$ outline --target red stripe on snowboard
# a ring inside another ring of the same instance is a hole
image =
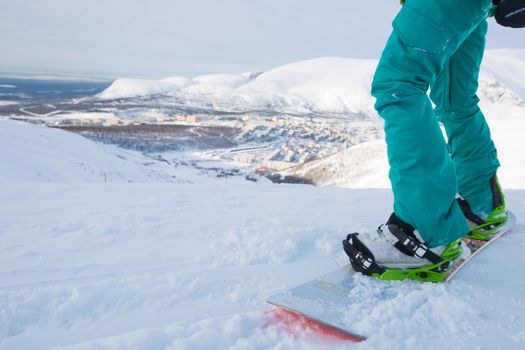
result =
[[[312,319],[300,314],[287,309],[278,307],[271,312],[275,320],[283,324],[287,331],[293,334],[298,328],[309,333],[313,332],[324,336],[333,340],[357,342],[363,342],[365,339],[355,336],[343,331],[316,320]]]

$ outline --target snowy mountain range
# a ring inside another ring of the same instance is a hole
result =
[[[377,60],[326,57],[290,64],[261,73],[248,73],[236,75],[214,74],[194,78],[174,77],[158,80],[118,79],[107,89],[95,97],[102,100],[129,99],[152,96],[161,96],[163,100],[197,108],[204,108],[226,112],[270,111],[291,114],[300,114],[360,116],[376,115],[373,106],[374,101],[370,93],[370,87]],[[525,97],[525,80],[521,79],[525,74],[525,50],[494,50],[487,52],[481,74],[479,94],[483,102],[514,104],[521,105]]]

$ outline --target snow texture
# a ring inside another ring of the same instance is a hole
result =
[[[349,173],[346,182],[360,188],[317,187],[302,185],[275,185],[263,181],[254,183],[238,178],[211,178],[176,167],[159,167],[142,155],[95,143],[60,130],[6,120],[0,121],[0,349],[401,349],[525,349],[525,279],[525,229],[519,218],[525,218],[525,167],[523,163],[523,131],[525,127],[525,106],[518,104],[494,103],[484,98],[482,105],[492,130],[502,165],[499,177],[506,191],[508,205],[519,219],[516,230],[501,238],[463,269],[451,283],[437,285],[408,282],[382,282],[356,275],[355,305],[349,312],[363,314],[357,327],[372,336],[362,344],[339,343],[299,324],[285,327],[265,302],[267,297],[347,264],[339,242],[348,232],[374,229],[388,217],[392,208],[392,195],[384,180],[387,170],[383,145],[379,142],[359,145],[367,159],[356,158],[356,169],[365,161],[378,172]],[[275,90],[273,77],[247,75],[240,79],[228,77],[231,89]],[[304,88],[305,76],[291,72],[282,88],[308,94],[315,90]],[[343,156],[330,163],[331,170],[344,163]],[[344,184],[342,172],[334,178],[332,185]],[[204,78],[210,84],[217,76]]]
[[[403,282],[384,283],[359,277],[355,309],[348,312],[363,312],[362,321],[355,327],[373,334],[367,342],[359,345],[336,342],[299,325],[290,330],[272,316],[272,308],[264,303],[267,296],[344,265],[347,261],[340,249],[340,239],[350,230],[365,230],[375,227],[391,210],[391,195],[388,189],[348,189],[247,182],[239,179],[203,181],[195,184],[171,183],[101,183],[99,174],[102,168],[110,174],[119,169],[124,177],[136,178],[141,173],[136,167],[118,162],[119,156],[101,152],[101,146],[62,131],[5,120],[0,129],[10,131],[2,135],[2,170],[18,176],[3,179],[0,185],[0,231],[2,235],[0,274],[0,349],[174,349],[363,348],[372,349],[441,348],[520,348],[525,346],[525,300],[522,294],[524,266],[525,228],[521,225],[477,258],[450,284],[438,285]],[[506,191],[509,205],[520,218],[525,215],[524,173],[519,146],[524,119],[507,116],[491,120],[503,163],[502,182],[514,189]],[[47,178],[33,175],[43,162],[55,170]],[[99,170],[92,171],[68,160],[79,158]],[[393,290],[404,290],[403,297],[389,298]],[[104,168],[109,163],[93,161],[110,157],[114,168]],[[7,146],[13,141],[20,153],[13,155]],[[384,300],[380,309],[374,307],[376,300]]]
[[[120,149],[116,147],[94,143],[78,135],[47,127],[0,119],[0,143],[1,147],[0,166],[0,183],[28,182],[156,182],[160,180],[169,181],[171,177],[165,172],[144,166],[153,161],[138,153]]]

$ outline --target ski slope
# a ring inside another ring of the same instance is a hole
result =
[[[518,217],[518,226],[468,265],[451,283],[438,285],[409,282],[381,282],[358,275],[359,300],[352,310],[363,314],[357,328],[371,337],[363,344],[348,344],[323,335],[304,324],[289,325],[265,303],[266,297],[347,264],[339,242],[348,232],[374,229],[389,216],[393,201],[385,179],[387,171],[384,144],[376,141],[310,165],[312,173],[321,175],[323,187],[248,182],[240,178],[214,178],[173,165],[162,165],[140,154],[94,143],[79,136],[59,130],[0,119],[0,349],[413,349],[525,349],[525,254],[525,225],[525,167],[523,163],[525,108],[518,95],[520,80],[514,78],[516,86],[495,62],[493,70],[486,68],[482,101],[501,159],[500,179],[506,191],[508,205]],[[197,86],[182,77],[163,82],[198,91],[199,96],[206,95],[205,87],[228,81],[230,92],[256,83],[263,93],[299,89],[302,96],[313,95],[309,111],[331,101],[316,95],[318,75],[288,74],[298,68],[292,65],[269,76],[205,76]],[[303,101],[282,105],[284,109],[303,105],[308,99],[288,100],[279,95],[275,101]],[[366,107],[366,95],[348,108]],[[303,64],[304,71],[318,68],[319,61]],[[381,308],[374,308],[374,300],[385,300]],[[325,167],[334,173],[330,176],[319,170]],[[369,82],[358,80],[364,90]],[[139,81],[133,94],[144,86]]]
[[[150,159],[136,152],[125,150],[112,146],[97,144],[75,134],[60,130],[32,124],[0,119],[0,142],[1,146],[0,167],[0,183],[23,182],[143,182],[176,181],[167,168],[157,169],[158,165]]]
[[[272,320],[265,298],[283,288],[290,287],[342,265],[347,261],[339,249],[340,239],[350,228],[358,230],[377,226],[378,217],[385,218],[389,211],[391,198],[388,190],[359,190],[222,182],[214,186],[154,184],[13,184],[2,191],[1,229],[3,238],[0,271],[0,349],[189,349],[346,348],[347,344],[335,343],[299,327],[291,332]],[[524,227],[520,225],[515,231],[499,241],[462,272],[454,282],[444,285],[423,285],[412,283],[383,283],[364,278],[360,280],[362,293],[363,319],[357,327],[374,336],[358,347],[371,349],[442,348],[463,349],[485,346],[517,349],[525,345],[525,310],[523,293],[525,266],[522,251],[525,244]],[[374,310],[370,301],[392,288],[406,290],[406,298],[391,300],[386,309]],[[509,205],[521,216],[525,215],[525,190],[508,191]]]
[[[61,174],[52,182],[35,176],[24,181],[2,178],[0,189],[0,349],[229,349],[362,348],[366,349],[449,348],[453,349],[488,348],[518,349],[525,347],[525,299],[523,295],[525,266],[525,227],[519,223],[515,231],[500,240],[462,271],[453,283],[437,285],[402,282],[383,283],[365,278],[360,279],[363,320],[357,326],[372,337],[364,344],[348,344],[324,337],[308,327],[287,327],[264,301],[269,295],[344,265],[347,260],[340,248],[340,240],[348,231],[373,229],[390,214],[392,197],[388,189],[352,189],[247,182],[241,179],[217,179],[193,177],[191,183],[150,182],[92,181],[80,173],[74,163],[66,162],[71,157],[83,157],[87,160],[103,157],[98,145],[62,131],[15,122],[3,122],[0,130],[9,129],[12,139],[27,139],[26,144],[48,139],[48,153],[34,149],[25,150],[25,162],[22,148],[15,158],[5,151],[8,143],[1,138],[1,156],[3,173],[9,168],[19,175],[43,163],[51,164]],[[523,119],[511,115],[494,122],[494,138],[507,141],[500,149],[506,172],[501,181],[508,184],[507,201],[518,217],[525,217],[525,186],[523,166],[519,161]],[[391,288],[405,291],[405,297],[390,300],[384,309],[373,309],[372,301],[382,295],[387,299]],[[129,170],[115,162],[124,177],[136,178],[136,169]],[[85,154],[75,154],[75,142],[81,142]]]

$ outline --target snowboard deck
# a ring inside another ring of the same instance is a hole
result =
[[[352,309],[356,298],[364,287],[353,269],[348,265],[342,268],[270,297],[267,302],[290,313],[299,315],[317,323],[321,328],[329,327],[338,332],[348,335],[347,340],[357,342],[367,340],[367,335],[352,331],[353,323],[359,321],[356,315],[351,314],[357,310]],[[463,244],[471,250],[470,255],[460,257],[450,268],[444,280],[449,281],[475,256],[493,242],[513,228],[516,222],[516,217],[509,211],[509,219],[505,225],[487,241],[483,241],[467,238],[462,239]],[[396,293],[394,286],[388,286],[388,293]],[[364,278],[374,278],[362,276]]]

